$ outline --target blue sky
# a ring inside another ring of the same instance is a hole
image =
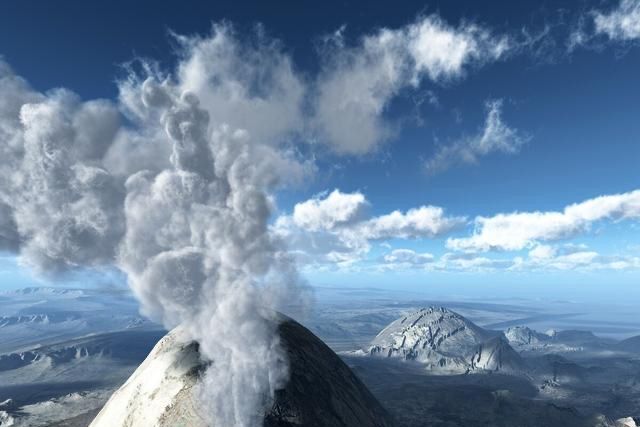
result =
[[[636,191],[640,188],[640,1],[604,2],[492,2],[491,6],[469,1],[383,3],[333,2],[175,2],[105,2],[98,5],[73,0],[54,5],[37,1],[5,2],[0,8],[0,56],[39,93],[65,86],[85,100],[97,98],[118,99],[118,80],[127,74],[121,65],[138,57],[151,58],[166,70],[187,62],[191,54],[168,33],[213,38],[212,22],[233,24],[238,44],[253,44],[258,31],[291,63],[295,80],[305,90],[300,113],[294,116],[286,137],[300,159],[313,169],[302,181],[276,192],[277,208],[270,225],[296,256],[302,273],[312,284],[385,286],[448,292],[576,295],[586,285],[597,298],[624,291],[636,298],[640,274],[640,197]],[[28,274],[9,253],[1,264],[4,287],[30,282]],[[509,245],[497,233],[516,233],[529,227],[524,236],[508,237]],[[510,225],[487,226],[502,213]],[[402,68],[389,74],[383,55]],[[533,223],[516,214],[528,212],[543,218]],[[336,114],[345,99],[357,108]],[[563,210],[572,204],[582,204],[578,214]],[[443,49],[437,47],[443,36],[447,40]],[[365,80],[375,82],[363,88],[358,85]],[[457,58],[456,49],[468,49]]]

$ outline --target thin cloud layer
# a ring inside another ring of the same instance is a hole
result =
[[[640,257],[628,254],[604,255],[584,245],[576,245],[568,244],[557,246],[539,244],[530,251],[527,256],[520,256],[510,257],[503,254],[499,256],[485,254],[456,252],[447,252],[438,257],[430,253],[422,253],[409,249],[394,249],[380,259],[377,268],[382,271],[412,271],[435,272],[480,273],[495,272],[541,272],[546,273],[556,271],[592,271],[605,270],[618,271],[636,269],[640,268]]]
[[[603,40],[613,44],[623,45],[627,43],[634,43],[640,39],[640,0],[621,0],[616,6],[608,10],[601,10],[595,9],[580,17],[577,27],[570,33],[567,45],[570,53],[578,47],[595,48],[602,48]]]
[[[613,195],[602,196],[579,203],[567,206],[563,211],[535,212],[518,212],[507,214],[500,214],[490,217],[476,217],[475,222],[475,230],[472,236],[460,238],[451,238],[447,240],[447,247],[454,250],[469,252],[484,252],[492,250],[515,251],[533,247],[538,242],[565,239],[588,230],[591,225],[598,221],[607,220],[614,221],[640,218],[640,189],[631,192]]]
[[[536,271],[542,271],[557,270],[561,271],[578,270],[624,270],[640,268],[640,257],[629,255],[603,255],[585,245],[566,244],[562,245],[554,245],[539,244],[531,250],[530,250],[527,257],[516,257],[510,269],[517,271],[523,270]]]
[[[479,158],[495,152],[507,154],[514,154],[520,151],[521,147],[529,140],[528,136],[522,135],[519,131],[508,126],[502,119],[503,100],[487,101],[487,116],[483,127],[478,134],[457,141],[452,144],[441,146],[432,157],[426,160],[424,165],[427,173],[432,174],[440,173],[457,164],[472,164],[477,162]]]
[[[383,266],[392,269],[402,269],[423,267],[434,262],[435,258],[433,254],[425,252],[419,252],[409,249],[395,249],[383,256]]]

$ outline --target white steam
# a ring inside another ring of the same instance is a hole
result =
[[[66,89],[43,93],[35,91],[0,60],[0,249],[19,252],[21,261],[48,275],[82,267],[117,265],[125,274],[145,314],[171,328],[181,324],[200,345],[201,354],[210,364],[198,388],[204,414],[216,426],[252,426],[260,423],[262,413],[276,389],[287,380],[287,365],[272,318],[275,309],[292,309],[305,305],[307,294],[287,253],[267,227],[274,207],[271,194],[281,185],[302,180],[314,166],[300,161],[283,141],[300,126],[297,116],[302,87],[297,83],[286,56],[262,38],[243,46],[226,27],[215,27],[211,38],[181,39],[184,51],[176,72],[165,76],[149,63],[120,83],[119,103],[103,100],[84,102]],[[279,117],[263,116],[267,112]]]
[[[100,163],[119,126],[119,116],[115,107],[107,101],[82,102],[73,94],[64,90],[57,90],[45,95],[32,91],[22,79],[14,75],[8,65],[0,62],[0,214],[0,248],[20,249],[22,260],[40,271],[59,271],[72,267],[104,264],[113,260],[117,244],[123,235],[123,217],[121,207],[123,196],[122,186]]]
[[[201,396],[216,425],[256,426],[260,410],[274,390],[286,380],[286,361],[280,349],[274,323],[265,321],[271,314],[264,305],[273,306],[273,284],[295,285],[296,276],[290,265],[279,256],[278,244],[268,232],[267,224],[271,213],[270,201],[266,192],[278,183],[280,169],[286,161],[270,147],[252,144],[246,131],[232,131],[224,125],[210,133],[209,116],[192,93],[184,92],[180,95],[148,79],[141,87],[143,103],[150,109],[157,109],[172,146],[171,167],[156,174],[144,171],[130,176],[126,182],[127,197],[125,201],[126,233],[118,259],[146,313],[153,318],[161,319],[167,326],[184,325],[201,345],[201,352],[214,366],[204,374]]]

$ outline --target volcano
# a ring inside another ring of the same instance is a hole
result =
[[[277,390],[273,404],[264,414],[264,427],[282,427],[303,426],[316,427],[343,426],[384,427],[392,425],[389,416],[376,399],[350,369],[330,348],[303,326],[291,319],[282,317],[278,327],[281,340],[288,356],[290,376],[288,383],[283,389]],[[161,339],[141,365],[121,388],[115,392],[91,424],[91,427],[126,427],[167,426],[214,427],[205,422],[203,415],[207,408],[200,408],[194,394],[194,387],[204,369],[215,369],[215,365],[208,367],[200,357],[198,344],[187,339],[184,331],[178,327]]]

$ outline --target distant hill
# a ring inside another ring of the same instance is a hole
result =
[[[635,353],[640,353],[640,336],[636,336],[629,338],[619,342],[614,346],[617,350]]]
[[[400,318],[391,323],[376,336],[366,352],[372,356],[395,358],[416,361],[426,365],[427,369],[454,372],[483,371],[520,371],[526,365],[501,332],[485,330],[462,316],[443,307],[428,307],[416,311]]]

